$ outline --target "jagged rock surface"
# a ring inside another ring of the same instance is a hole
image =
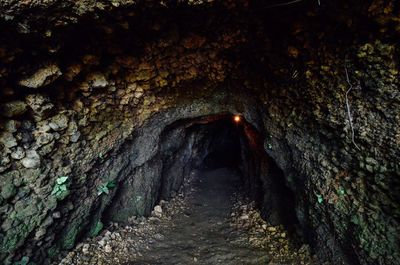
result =
[[[400,109],[398,47],[396,41],[400,31],[400,15],[397,1],[374,1],[350,4],[328,2],[319,7],[315,2],[275,9],[261,3],[234,1],[174,5],[169,1],[166,6],[151,1],[144,5],[131,5],[130,1],[73,1],[15,1],[1,2],[3,36],[0,45],[1,124],[0,145],[1,220],[0,243],[0,260],[16,261],[27,255],[40,264],[49,263],[59,252],[73,248],[79,239],[95,229],[107,206],[111,204],[130,176],[151,167],[155,176],[145,184],[146,194],[133,194],[140,197],[141,204],[133,214],[142,214],[151,211],[158,195],[151,185],[160,185],[161,159],[160,137],[165,128],[177,121],[230,113],[242,115],[253,129],[248,131],[248,139],[256,139],[254,149],[260,147],[282,171],[286,185],[294,195],[296,217],[299,221],[298,233],[317,250],[320,257],[350,264],[398,264],[400,257],[399,234],[400,209],[399,205]],[[99,188],[109,183],[116,184],[107,194],[98,195]],[[252,171],[253,164],[248,164],[248,179],[269,171]],[[249,154],[249,161],[261,162]],[[33,12],[42,12],[40,17],[32,16]],[[50,8],[54,5],[60,14]]]

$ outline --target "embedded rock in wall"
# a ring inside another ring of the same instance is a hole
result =
[[[45,67],[38,70],[30,76],[26,78],[19,81],[19,84],[26,87],[31,88],[37,88],[48,85],[49,84],[54,81],[62,74],[59,69],[57,65],[51,64],[50,64],[46,66]]]
[[[5,117],[10,118],[24,114],[26,110],[26,103],[22,101],[11,101],[13,102],[9,102],[2,104],[2,115]]]

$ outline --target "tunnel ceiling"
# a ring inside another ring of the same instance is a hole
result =
[[[188,172],[184,166],[163,160],[163,138],[170,125],[178,121],[203,119],[217,115],[240,115],[248,126],[246,137],[258,150],[247,157],[257,165],[262,165],[261,155],[267,155],[280,173],[280,182],[293,196],[299,236],[313,246],[319,256],[336,264],[398,264],[400,257],[399,228],[400,130],[399,57],[400,9],[398,1],[243,1],[2,1],[0,5],[0,92],[1,111],[0,160],[1,202],[0,260],[12,262],[28,256],[40,264],[47,264],[59,254],[71,249],[84,237],[88,236],[116,200],[115,194],[129,186],[128,193],[145,199],[135,213],[143,213],[145,206],[151,209],[159,196],[157,187],[168,175],[167,168],[178,168],[182,176]],[[182,128],[170,135],[171,147],[181,151],[179,158],[189,163],[197,138]],[[115,184],[109,195],[98,195],[98,188],[107,183]],[[250,165],[246,171],[249,178],[259,179],[263,170],[250,170]],[[135,181],[146,181],[147,194],[141,195]]]

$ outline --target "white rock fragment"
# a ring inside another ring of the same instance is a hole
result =
[[[248,220],[249,218],[249,216],[247,215],[243,215],[239,218],[242,220]]]
[[[35,150],[30,150],[26,152],[26,157],[21,160],[22,165],[27,168],[37,168],[40,164],[40,157]]]
[[[89,251],[89,249],[90,245],[88,244],[84,244],[82,248],[82,252],[84,253],[88,253]]]
[[[93,74],[89,76],[88,81],[90,87],[97,88],[103,88],[107,86],[108,84],[108,82],[105,77],[102,73],[93,73]]]
[[[111,253],[112,251],[112,247],[111,246],[107,244],[104,249],[105,252],[107,253]]]
[[[62,74],[58,66],[54,64],[50,64],[36,71],[35,73],[28,77],[24,79],[20,80],[19,84],[26,87],[31,88],[38,88],[49,84],[56,80]]]
[[[162,215],[162,207],[160,205],[156,205],[154,208],[153,212],[152,210],[152,215],[156,217],[159,217],[159,219]]]

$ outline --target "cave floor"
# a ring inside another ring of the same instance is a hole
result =
[[[78,245],[76,249],[68,254],[60,264],[122,264],[126,265],[187,264],[324,264],[311,254],[308,245],[303,245],[281,226],[271,226],[260,217],[259,211],[255,209],[254,204],[246,200],[240,185],[240,176],[236,170],[225,168],[199,171],[191,176],[191,180],[185,182],[181,192],[169,202],[161,201],[162,211],[153,211],[153,216],[147,219],[141,218],[131,218],[132,225],[122,226],[115,224],[109,227],[98,236]]]
[[[230,217],[234,202],[230,196],[239,189],[239,176],[231,170],[223,169],[211,170],[201,172],[201,177],[194,182],[193,192],[187,199],[187,207],[182,213],[173,218],[173,227],[169,231],[165,231],[165,236],[163,240],[156,241],[153,245],[150,250],[144,252],[142,257],[131,264],[190,264],[197,261],[200,264],[264,264],[270,259],[262,249],[249,247],[245,243],[246,239],[246,235],[235,229],[230,223]]]

